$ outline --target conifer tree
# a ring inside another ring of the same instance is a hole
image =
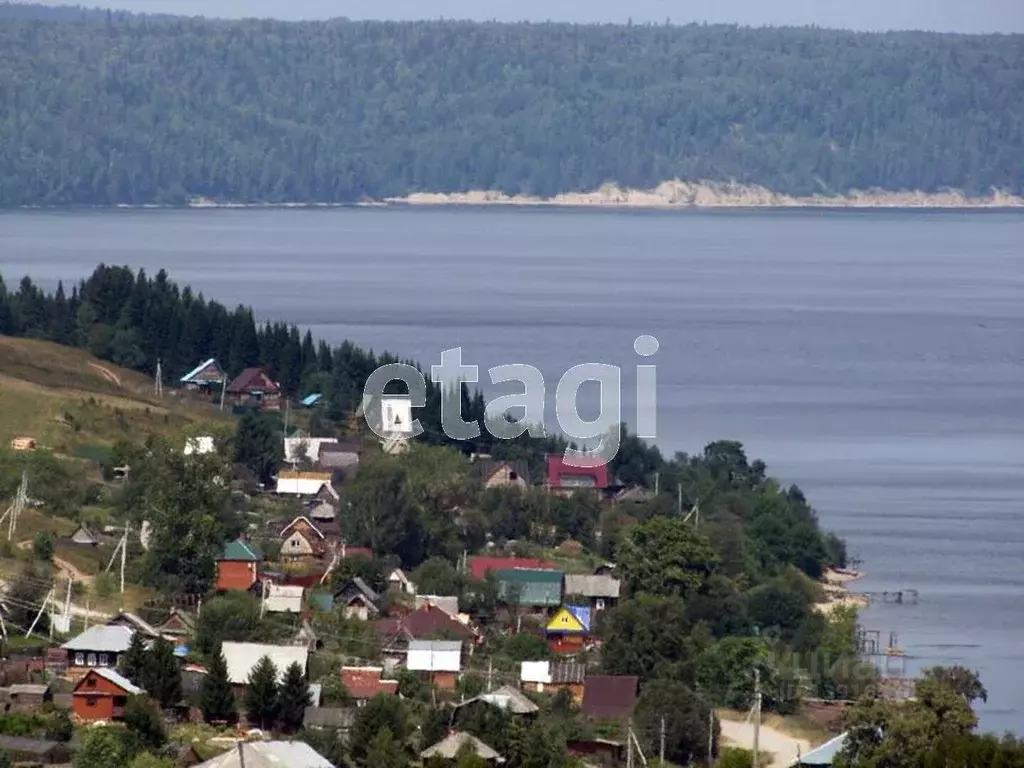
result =
[[[120,668],[123,675],[137,685],[144,687],[148,681],[147,674],[147,667],[149,660],[149,655],[145,647],[141,633],[135,632],[132,637],[128,650],[120,659]]]
[[[148,655],[146,667],[144,687],[151,698],[165,708],[178,703],[182,697],[181,675],[179,665],[170,642],[162,637],[157,637]]]
[[[203,682],[201,690],[200,707],[206,722],[233,721],[236,716],[236,704],[229,678],[226,661],[222,653],[218,652],[212,657],[207,669],[207,674]]]
[[[259,661],[250,674],[245,695],[245,708],[248,719],[253,723],[259,723],[263,731],[276,720],[278,713],[279,696],[278,673],[273,663],[268,656],[263,656]]]
[[[312,702],[310,691],[303,670],[297,662],[293,662],[286,670],[284,680],[280,689],[278,719],[283,729],[290,732],[298,731],[303,723],[305,710]]]

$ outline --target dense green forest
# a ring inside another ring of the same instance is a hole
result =
[[[638,26],[549,24],[220,21],[93,12],[56,12],[0,4],[0,205],[181,203],[194,196],[237,201],[350,201],[423,191],[454,191],[483,188],[543,195],[594,188],[607,181],[643,188],[674,178],[756,182],[785,193],[841,193],[854,188],[1024,190],[1024,39],[1021,35],[864,34],[808,28],[749,29],[731,26]]]

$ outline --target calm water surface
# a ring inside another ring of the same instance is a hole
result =
[[[868,627],[897,632],[911,672],[923,665],[959,663],[979,669],[991,695],[981,712],[985,729],[1024,732],[1024,272],[1024,215],[1005,213],[770,212],[766,213],[657,213],[542,210],[363,210],[169,211],[18,213],[0,214],[0,269],[10,285],[25,272],[49,286],[87,275],[99,261],[168,271],[224,303],[252,303],[265,318],[292,320],[335,342],[346,339],[436,364],[442,349],[462,345],[465,361],[482,366],[524,361],[542,369],[551,387],[564,370],[581,361],[621,364],[627,389],[633,385],[633,340],[641,333],[658,337],[659,442],[665,450],[699,451],[712,438],[739,438],[779,476],[804,487],[826,526],[842,535],[865,562],[864,590],[919,589],[919,606],[873,606],[863,617]],[[623,415],[631,422],[634,405],[627,392]]]

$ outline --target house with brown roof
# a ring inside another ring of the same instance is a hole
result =
[[[482,581],[486,579],[488,573],[492,571],[498,571],[520,569],[543,570],[554,570],[556,566],[552,563],[534,558],[524,558],[480,555],[469,558],[470,573],[474,581]]]
[[[341,680],[353,701],[360,707],[380,694],[395,695],[398,690],[398,680],[383,679],[383,667],[362,667],[344,666],[341,670]]]
[[[347,618],[358,618],[364,620],[375,618],[380,614],[380,595],[374,590],[360,577],[354,577],[334,590],[333,602],[336,609],[341,609]]]
[[[524,489],[529,486],[529,463],[523,460],[507,461],[488,459],[483,459],[478,462],[480,479],[484,489],[499,488],[517,488]]]
[[[167,617],[155,627],[161,635],[174,639],[178,643],[192,637],[195,632],[195,624],[196,620],[194,616],[176,607],[172,607]]]
[[[471,647],[479,641],[480,635],[474,628],[463,623],[435,604],[427,602],[405,616],[388,618],[377,621],[376,625],[382,644],[381,656],[390,664],[402,664],[406,661],[410,644],[414,641],[423,640],[458,640],[468,643]]]
[[[598,720],[626,720],[632,716],[636,703],[639,681],[638,676],[604,675],[595,675],[587,678],[584,688],[582,711],[585,717]]]
[[[226,391],[227,399],[235,406],[247,406],[260,408],[268,410],[280,410],[281,389],[279,384],[271,379],[262,368],[254,367],[246,369],[227,386]]]
[[[291,562],[307,560],[320,560],[331,550],[332,543],[327,537],[320,527],[316,525],[306,516],[298,516],[281,531],[281,544],[280,555],[283,560]]]

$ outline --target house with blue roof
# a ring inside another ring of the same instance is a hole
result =
[[[568,655],[580,652],[584,647],[592,632],[592,611],[590,606],[564,605],[551,616],[546,626],[546,634],[549,650],[554,653]]]
[[[823,768],[835,765],[837,757],[846,745],[847,734],[843,733],[802,756],[791,764],[790,768],[806,767],[811,768]]]
[[[216,387],[222,386],[227,377],[215,359],[211,358],[200,364],[181,378],[180,383],[183,388],[208,394],[212,393]]]

